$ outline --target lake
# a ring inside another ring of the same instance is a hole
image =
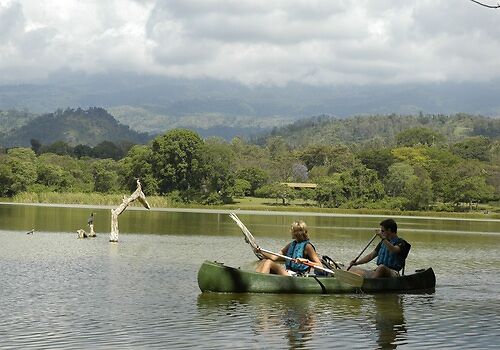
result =
[[[412,243],[412,249],[407,261],[407,274],[419,268],[434,267],[437,281],[435,293],[426,294],[273,295],[201,293],[197,285],[197,271],[204,260],[222,261],[228,265],[252,268],[256,259],[238,228],[225,212],[151,210],[129,208],[119,217],[120,243],[109,243],[110,209],[0,204],[0,239],[1,289],[0,349],[315,349],[334,348],[357,349],[438,349],[459,348],[476,349],[497,348],[500,343],[500,220],[472,220],[395,217],[399,225],[399,235]],[[242,211],[238,214],[262,247],[277,251],[289,241],[289,226],[294,219],[304,219],[308,225],[312,240],[320,254],[326,254],[339,261],[347,262],[355,258],[373,236],[373,230],[384,217],[315,215],[310,213],[256,213]],[[88,231],[87,219],[91,211],[95,212],[95,229],[98,238],[77,239],[76,229],[82,228]],[[34,235],[25,234],[34,227]]]

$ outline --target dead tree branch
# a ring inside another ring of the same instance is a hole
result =
[[[491,5],[485,4],[475,0],[469,0],[479,5],[489,8],[495,9],[500,8],[500,4],[497,3],[497,5]]]

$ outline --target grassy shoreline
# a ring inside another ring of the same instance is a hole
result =
[[[278,203],[273,203],[271,199],[255,198],[251,197],[240,199],[236,199],[234,204],[216,205],[186,204],[171,201],[167,197],[157,196],[148,196],[147,199],[152,208],[179,209],[222,210],[240,210],[274,212],[297,212],[327,214],[358,215],[371,215],[427,217],[458,218],[483,219],[500,219],[500,215],[499,208],[493,206],[494,211],[491,210],[486,213],[484,210],[479,211],[463,212],[423,211],[410,211],[379,209],[354,209],[322,208],[315,206],[310,203],[305,203],[297,201],[287,205],[282,205]],[[42,204],[65,205],[98,206],[105,206],[116,207],[122,202],[123,196],[118,194],[76,193],[52,193],[23,193],[13,198],[0,198],[0,202],[9,202],[19,204]],[[137,202],[133,202],[130,206],[137,207],[143,206]]]

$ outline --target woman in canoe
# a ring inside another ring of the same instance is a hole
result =
[[[291,226],[291,233],[293,241],[286,245],[280,252],[281,255],[285,255],[296,260],[294,261],[290,261],[262,251],[257,247],[257,251],[265,257],[259,263],[256,269],[256,272],[277,274],[280,275],[299,275],[307,273],[312,268],[300,263],[301,261],[305,262],[308,260],[318,266],[322,266],[320,259],[317,254],[314,247],[310,242],[307,227],[305,222],[301,220],[294,222]],[[285,261],[285,265],[278,262]]]

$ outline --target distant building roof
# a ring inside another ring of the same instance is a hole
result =
[[[290,187],[296,189],[310,188],[313,189],[317,187],[317,184],[315,183],[282,183]]]

